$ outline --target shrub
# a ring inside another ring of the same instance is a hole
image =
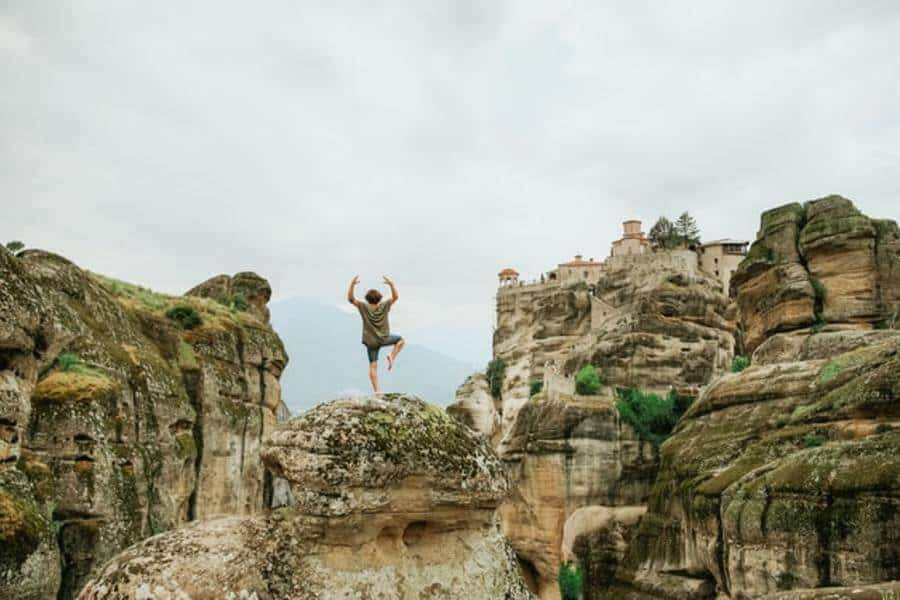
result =
[[[685,413],[692,403],[692,397],[679,395],[673,389],[664,398],[652,392],[648,393],[632,388],[618,390],[619,398],[616,405],[621,418],[635,429],[641,439],[647,440],[656,445],[660,444],[670,435],[681,416]]]
[[[733,373],[738,373],[742,371],[750,365],[750,358],[746,356],[742,355],[736,355],[733,359],[731,364],[730,371]]]
[[[182,329],[189,330],[199,326],[202,322],[200,315],[193,307],[181,305],[170,309],[165,313],[166,317],[176,322]]]
[[[580,369],[576,375],[576,393],[580,395],[595,395],[602,385],[602,381],[598,372],[593,365],[586,365]]]
[[[543,380],[535,380],[530,383],[529,397],[533,396],[541,392],[543,385]]]
[[[813,288],[815,296],[814,304],[815,322],[815,326],[820,327],[826,323],[824,316],[824,305],[827,295],[827,290],[820,280],[816,278],[811,278],[811,284]]]
[[[886,433],[891,431],[894,429],[893,425],[886,423],[880,423],[875,429],[875,433],[878,434]]]
[[[498,357],[489,362],[486,370],[486,374],[491,394],[494,398],[499,399],[501,395],[503,381],[505,376],[506,364],[502,358]]]
[[[84,366],[78,355],[74,353],[69,352],[60,354],[57,358],[57,364],[62,371],[69,372],[76,372],[84,368]]]
[[[6,243],[5,248],[14,254],[24,249],[25,245],[23,242],[16,240]]]
[[[244,294],[240,293],[236,293],[232,295],[222,295],[214,298],[218,303],[226,307],[233,313],[246,311],[249,306],[249,304]]]
[[[583,574],[581,570],[577,565],[573,566],[570,562],[561,563],[558,575],[558,582],[562,600],[580,600],[583,588]]]
[[[809,448],[820,447],[827,441],[826,437],[820,434],[809,433],[804,436],[802,440],[802,444],[804,448]]]

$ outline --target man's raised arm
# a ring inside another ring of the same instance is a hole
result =
[[[392,296],[391,300],[391,304],[396,303],[399,298],[399,294],[397,290],[393,281],[386,276],[383,276],[384,283],[386,283],[390,288]]]
[[[358,305],[358,301],[355,299],[355,295],[354,290],[359,281],[359,276],[355,276],[351,281],[348,290],[347,295],[347,301],[355,306]]]

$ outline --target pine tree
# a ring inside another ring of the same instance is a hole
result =
[[[8,242],[5,246],[8,250],[13,253],[17,253],[25,247],[25,244],[20,241],[17,240]]]
[[[677,239],[673,223],[662,215],[653,226],[648,235],[648,239],[658,248],[669,249],[673,247],[677,244]]]
[[[695,220],[688,212],[683,212],[678,218],[674,225],[675,231],[680,242],[687,246],[700,243],[700,230]]]

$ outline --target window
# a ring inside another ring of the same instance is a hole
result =
[[[584,271],[583,274],[584,278],[587,279],[588,277],[588,271]]]

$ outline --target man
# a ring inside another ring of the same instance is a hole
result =
[[[374,392],[379,393],[377,366],[380,347],[393,346],[393,350],[387,358],[388,370],[391,370],[398,355],[405,344],[401,336],[391,334],[388,318],[389,311],[400,297],[394,284],[387,276],[382,277],[384,282],[390,287],[392,298],[382,303],[382,295],[377,289],[370,289],[365,295],[365,303],[355,299],[355,288],[359,281],[359,275],[351,280],[346,299],[357,308],[362,318],[362,343],[366,346],[369,362],[369,376]]]

